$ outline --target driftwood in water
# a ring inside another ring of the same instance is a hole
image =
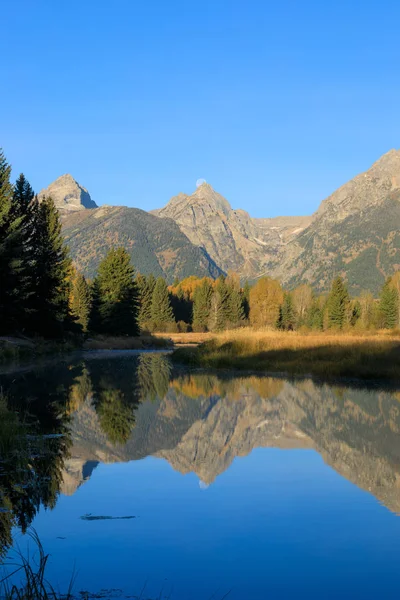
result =
[[[137,518],[134,516],[122,516],[118,517],[108,516],[96,516],[91,514],[87,514],[80,517],[83,520],[89,521],[108,520],[125,520]]]

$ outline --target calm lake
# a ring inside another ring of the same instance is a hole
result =
[[[33,526],[50,556],[47,576],[54,586],[65,592],[74,572],[76,595],[82,590],[105,597],[171,598],[177,600],[231,600],[279,598],[336,599],[399,598],[400,585],[400,392],[385,389],[336,386],[258,376],[232,376],[174,370],[167,355],[147,353],[136,356],[127,355],[82,357],[0,376],[0,548],[4,564],[15,559],[13,547],[35,555],[34,544],[24,532]]]

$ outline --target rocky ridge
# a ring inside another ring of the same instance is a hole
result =
[[[391,150],[374,163],[371,168],[356,177],[341,187],[324,201],[313,216],[311,222],[287,247],[285,252],[280,252],[278,261],[270,266],[273,274],[291,287],[302,281],[307,281],[322,291],[327,289],[333,276],[340,273],[347,279],[351,291],[356,294],[363,289],[368,289],[376,293],[387,276],[400,267],[400,150]]]
[[[214,190],[209,184],[204,183],[190,196],[181,193],[173,198],[164,208],[153,212],[159,217],[173,219],[194,245],[203,247],[218,265],[226,272],[233,270],[239,272],[242,277],[254,278],[260,276],[270,262],[274,260],[280,248],[304,229],[310,223],[311,217],[282,217],[267,219],[253,219],[244,209],[233,210],[228,201]]]
[[[58,178],[45,189],[41,190],[38,195],[39,200],[45,196],[51,196],[54,201],[57,208],[63,211],[79,211],[87,209],[93,209],[97,208],[97,204],[92,199],[87,189],[82,186],[69,174],[65,174]]]
[[[191,195],[181,193],[171,199],[165,207],[149,213],[137,209],[122,207],[96,207],[88,192],[69,175],[64,175],[39,194],[53,195],[62,215],[64,230],[73,258],[86,275],[92,276],[100,260],[111,245],[122,244],[131,250],[132,258],[140,272],[166,276],[170,280],[193,275],[217,277],[221,272],[235,271],[252,281],[265,274],[277,278],[289,289],[305,281],[320,291],[326,291],[334,277],[339,274],[346,278],[351,292],[358,295],[364,288],[377,293],[385,278],[400,267],[400,150],[391,150],[364,172],[342,186],[324,201],[313,215],[300,217],[252,218],[246,211],[232,208],[227,200],[205,182]]]

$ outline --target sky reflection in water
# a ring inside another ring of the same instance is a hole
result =
[[[52,448],[44,474],[52,468],[54,482],[59,471],[60,496],[54,489],[54,501],[49,501],[48,487],[41,488],[41,499],[55,508],[41,511],[32,520],[46,550],[52,554],[48,575],[51,581],[65,588],[75,564],[77,574],[75,589],[95,591],[120,587],[125,595],[139,592],[147,580],[143,598],[158,597],[161,589],[178,600],[220,598],[230,591],[228,599],[257,598],[397,598],[400,542],[400,495],[398,489],[400,453],[399,430],[399,400],[395,392],[314,385],[311,381],[295,383],[260,377],[221,378],[210,374],[185,374],[173,372],[166,357],[147,357],[81,361],[21,375],[2,376],[0,383],[10,398],[19,403],[20,415],[27,401],[45,433],[67,430],[62,449],[68,446],[69,458]],[[136,515],[136,519],[85,521],[80,518],[87,513],[114,517]],[[3,497],[9,498],[17,521],[23,502],[3,486]],[[28,541],[15,526],[13,535],[23,549]],[[58,419],[48,417],[56,402]]]

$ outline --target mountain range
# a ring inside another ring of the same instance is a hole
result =
[[[88,276],[92,278],[100,261],[112,245],[123,245],[128,249],[139,272],[165,276],[169,281],[191,275],[215,277],[230,270],[238,272],[243,279],[255,280],[264,274],[277,278],[289,289],[307,281],[320,293],[327,290],[333,277],[339,274],[345,277],[353,295],[367,288],[376,293],[387,276],[400,267],[400,150],[390,150],[367,170],[338,189],[321,203],[317,211],[312,216],[253,218],[244,210],[232,208],[228,201],[207,183],[201,184],[191,196],[181,193],[171,199],[163,208],[149,212],[121,206],[97,206],[88,192],[69,175],[62,175],[38,196],[51,195],[61,213],[64,234],[76,265]]]

